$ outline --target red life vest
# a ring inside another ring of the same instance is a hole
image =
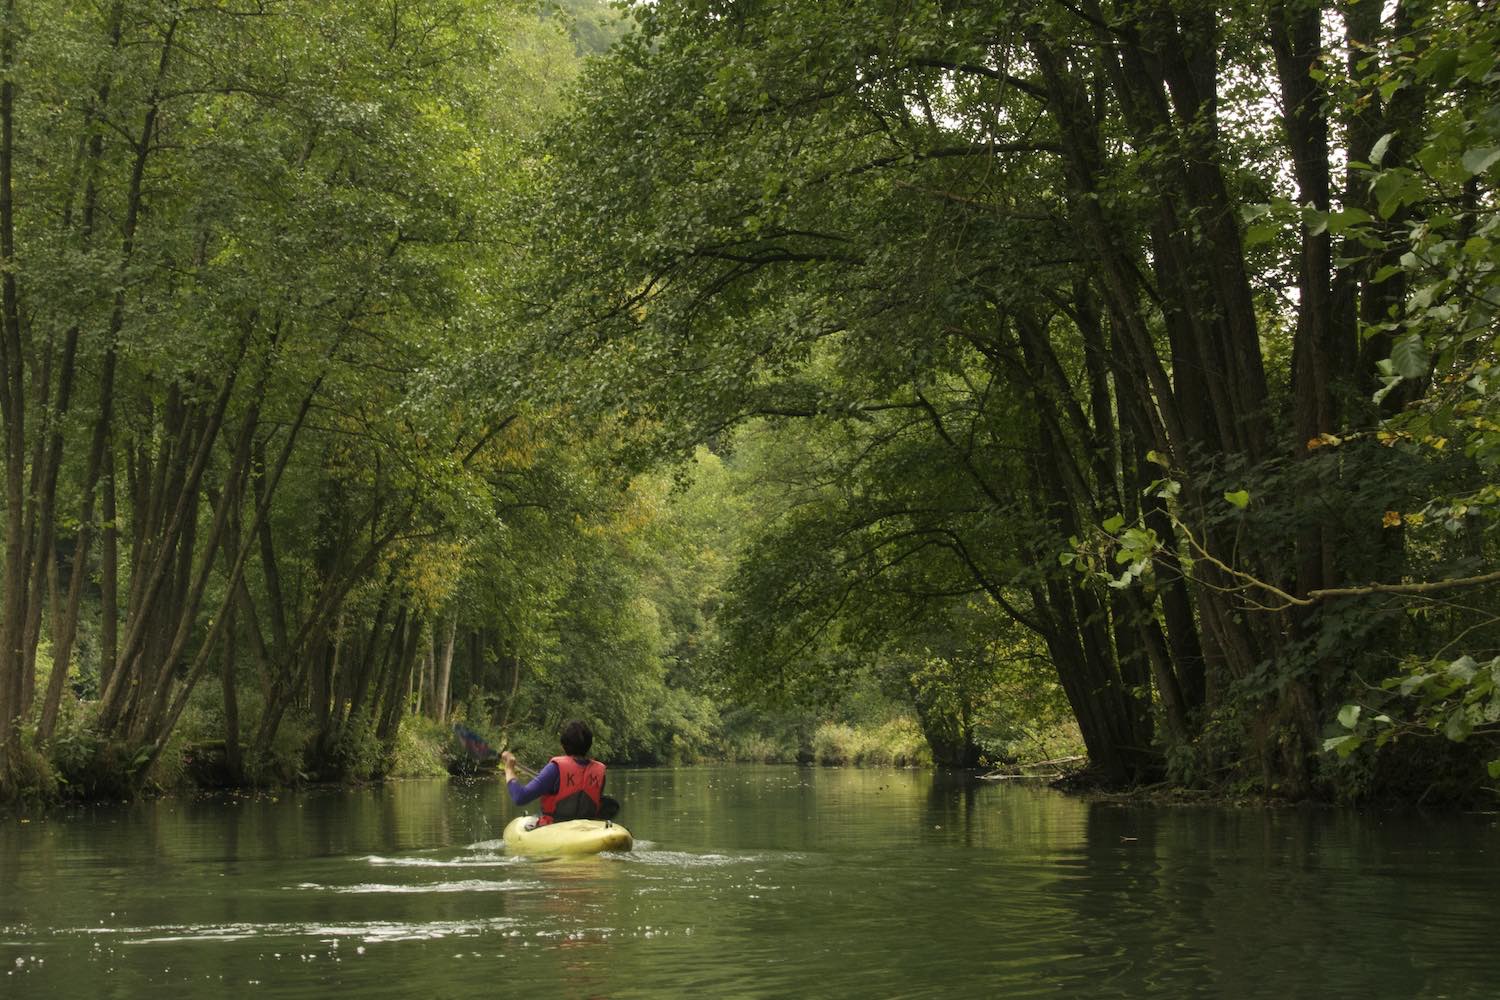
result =
[[[542,814],[537,825],[542,825],[576,819],[591,819],[597,817],[601,810],[606,766],[593,759],[582,765],[571,756],[552,757],[551,763],[557,766],[559,774],[558,788],[555,793],[542,795],[540,801]]]

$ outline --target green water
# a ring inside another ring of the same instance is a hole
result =
[[[913,772],[768,768],[612,770],[609,783],[638,842],[632,854],[543,863],[504,856],[498,836],[512,810],[497,783],[408,782],[353,792],[313,791],[271,799],[157,802],[0,822],[0,997],[316,997],[335,990],[357,997],[497,997],[544,993],[565,997],[1500,997],[1500,828],[1494,816],[1390,817],[1328,811],[1124,807],[1086,802],[1043,789],[953,781]]]

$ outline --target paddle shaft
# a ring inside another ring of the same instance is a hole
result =
[[[512,766],[515,771],[530,778],[534,778],[538,772],[522,764],[518,761],[512,761]]]

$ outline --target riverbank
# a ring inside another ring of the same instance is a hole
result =
[[[269,792],[314,786],[359,787],[385,780],[480,775],[494,771],[496,760],[477,754],[456,737],[452,725],[410,715],[401,721],[392,740],[385,744],[360,729],[320,756],[310,740],[280,742],[273,753],[254,760],[231,760],[224,739],[175,740],[148,774],[138,774],[127,749],[98,740],[85,725],[70,726],[43,753],[23,743],[24,780],[16,784],[21,791],[0,808],[112,802],[180,793]],[[824,723],[777,737],[761,734],[728,734],[711,741],[683,746],[678,754],[664,756],[653,752],[616,752],[603,741],[595,745],[599,757],[618,767],[735,764],[771,764],[859,767],[925,768],[933,765],[932,754],[914,720],[900,716],[877,724]],[[554,735],[539,731],[493,732],[480,727],[476,732],[495,753],[504,746],[513,750],[522,764],[537,768],[557,752]]]

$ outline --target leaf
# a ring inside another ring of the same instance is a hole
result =
[[[1102,526],[1103,530],[1111,534],[1115,533],[1124,525],[1125,520],[1122,514],[1116,514],[1103,522]]]
[[[1468,717],[1466,710],[1461,706],[1449,713],[1448,717],[1444,726],[1444,734],[1451,740],[1455,742],[1465,742],[1473,730],[1473,726]]]
[[[1419,73],[1429,79],[1441,90],[1445,90],[1451,85],[1458,63],[1459,53],[1449,46],[1435,46],[1418,64]]]
[[[1367,212],[1355,206],[1338,211],[1332,212],[1327,217],[1327,228],[1331,235],[1340,235],[1352,226],[1373,221],[1372,216]]]
[[[1466,151],[1462,157],[1462,163],[1465,169],[1472,175],[1478,175],[1483,173],[1500,160],[1500,147],[1483,147]]]
[[[1449,677],[1460,680],[1466,683],[1472,680],[1478,669],[1477,663],[1467,654],[1449,663],[1446,672]]]
[[[1379,166],[1384,158],[1390,144],[1394,137],[1394,133],[1385,133],[1373,144],[1369,156],[1369,162],[1374,166]]]
[[[1392,350],[1391,359],[1396,372],[1404,378],[1419,378],[1427,373],[1429,365],[1429,355],[1420,335],[1414,333],[1406,336],[1397,341]]]
[[[1338,714],[1338,722],[1347,729],[1355,729],[1362,711],[1362,707],[1357,704],[1346,704],[1340,710]]]
[[[1336,752],[1342,757],[1346,757],[1362,743],[1362,737],[1356,734],[1348,734],[1327,739],[1323,743],[1323,751],[1328,752]]]
[[[1399,689],[1402,695],[1409,695],[1437,675],[1429,673],[1424,673],[1411,676],[1406,678],[1401,681]]]
[[[1245,490],[1224,492],[1224,499],[1237,508],[1243,510],[1246,508],[1250,500],[1250,494]]]
[[[1266,222],[1253,225],[1247,228],[1244,239],[1244,246],[1248,248],[1269,242],[1274,239],[1281,230],[1281,226],[1274,222]]]
[[[1372,401],[1378,404],[1403,380],[1399,375],[1389,375],[1382,378],[1383,386],[1372,395]]]
[[[1421,187],[1412,183],[1410,171],[1392,168],[1379,174],[1372,187],[1377,203],[1377,209],[1381,217],[1389,219],[1403,206],[1410,203],[1421,194]]]
[[[1488,761],[1487,768],[1489,776],[1493,779],[1500,779],[1500,759]]]

